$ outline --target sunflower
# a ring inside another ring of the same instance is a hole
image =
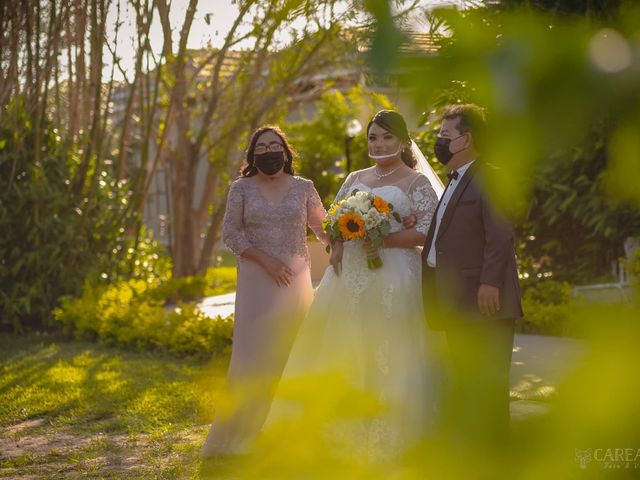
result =
[[[373,198],[373,204],[376,209],[378,212],[386,214],[390,212],[390,208],[389,204],[381,197],[377,196]]]
[[[364,220],[358,215],[351,213],[346,213],[339,218],[339,230],[345,240],[351,240],[364,237],[365,232]]]

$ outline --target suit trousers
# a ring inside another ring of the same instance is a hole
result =
[[[515,321],[511,319],[479,318],[466,318],[459,319],[446,327],[446,334],[451,358],[452,376],[444,423],[450,427],[453,436],[489,446],[494,445],[498,446],[508,439],[510,418],[509,409],[509,373],[512,355]]]
[[[450,377],[442,408],[443,426],[452,436],[463,441],[478,442],[489,445],[503,442],[508,436],[510,419],[509,410],[509,373],[511,364],[515,319],[482,316],[479,311],[456,307],[443,300],[437,293],[436,270],[423,264],[423,297],[427,324],[434,330],[444,330],[446,334],[451,368]]]

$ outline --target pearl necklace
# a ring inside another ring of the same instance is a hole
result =
[[[399,169],[402,165],[399,165],[399,166],[389,172],[385,173],[378,173],[378,167],[376,166],[374,170],[374,174],[378,179],[379,180],[392,174]]]

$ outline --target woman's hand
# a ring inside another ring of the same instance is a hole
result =
[[[366,253],[367,252],[368,254],[372,254],[376,253],[377,249],[375,248],[373,244],[369,239],[365,239],[363,243],[363,247]]]
[[[263,267],[279,287],[288,286],[290,285],[293,273],[288,266],[278,259],[265,254],[261,263]]]
[[[409,229],[414,227],[417,223],[417,216],[412,214],[405,217],[402,220],[403,228],[405,229]]]
[[[344,247],[343,242],[337,241],[331,246],[331,250],[329,262],[333,268],[335,273],[339,276],[341,272],[341,265],[343,254]]]

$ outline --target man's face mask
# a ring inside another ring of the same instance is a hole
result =
[[[460,152],[451,153],[450,146],[451,142],[467,134],[464,134],[452,139],[442,137],[438,137],[435,143],[434,148],[434,152],[436,157],[441,164],[446,165],[449,163],[454,154]]]

